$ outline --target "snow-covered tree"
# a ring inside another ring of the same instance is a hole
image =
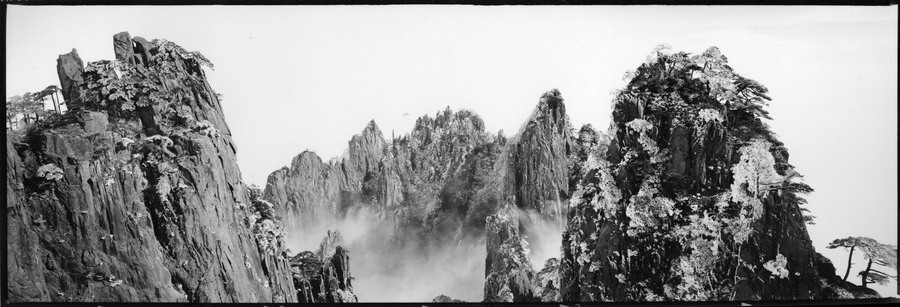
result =
[[[751,212],[751,216],[755,219],[760,217],[762,213],[762,204],[758,198],[762,192],[768,189],[768,187],[781,183],[782,178],[775,169],[775,160],[770,151],[771,144],[764,140],[759,139],[755,139],[750,142],[751,143],[739,149],[740,155],[740,161],[732,168],[734,181],[731,186],[731,196],[733,201],[744,204],[745,208],[749,208]]]

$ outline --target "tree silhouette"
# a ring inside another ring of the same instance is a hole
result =
[[[34,93],[28,92],[8,98],[6,102],[6,107],[7,124],[11,130],[19,128],[19,117],[21,114],[21,120],[27,123],[39,120],[43,117],[47,117],[51,111],[45,109],[45,103],[47,96],[51,99],[54,107],[52,111],[58,114],[62,114],[61,106],[64,104],[58,96],[60,89],[57,85],[50,85],[40,91]]]
[[[886,267],[897,269],[897,247],[893,245],[888,245],[875,242],[875,245],[866,248],[866,258],[869,259],[866,270],[860,272],[858,275],[862,277],[862,284],[864,288],[869,283],[885,284],[890,278],[896,279],[896,277],[872,268],[873,263]]]
[[[840,247],[849,248],[850,252],[847,269],[843,278],[846,281],[852,266],[852,260],[853,252],[858,248],[864,253],[865,257],[868,261],[866,269],[858,273],[862,280],[862,286],[865,287],[869,283],[885,284],[891,278],[897,279],[896,277],[872,268],[873,263],[882,266],[892,268],[897,271],[897,247],[893,245],[882,244],[873,239],[866,237],[846,237],[848,238],[836,239],[827,246],[828,249],[834,249]]]
[[[40,120],[41,115],[44,109],[44,105],[43,101],[40,96],[40,92],[36,93],[27,92],[19,97],[21,97],[20,103],[21,107],[20,109],[27,124],[30,120],[35,121]]]
[[[47,98],[45,97],[50,97],[53,103],[54,110],[57,114],[61,114],[61,110],[60,103],[58,97],[58,92],[60,88],[55,85],[50,85],[41,91],[35,94],[36,100],[40,100],[42,102]]]

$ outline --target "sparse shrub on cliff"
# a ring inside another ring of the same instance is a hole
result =
[[[50,180],[56,181],[64,178],[64,174],[63,170],[56,165],[57,164],[49,163],[38,168],[37,172],[37,176]]]

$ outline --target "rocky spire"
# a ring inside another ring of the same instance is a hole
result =
[[[61,90],[63,97],[66,102],[69,109],[78,109],[82,104],[80,100],[80,92],[78,88],[84,81],[83,75],[84,71],[84,65],[75,48],[73,48],[71,52],[60,55],[57,61],[57,71],[61,86]]]
[[[336,230],[329,230],[316,253],[305,251],[298,254],[291,259],[291,263],[294,284],[297,290],[297,296],[300,303],[348,303],[357,302],[358,298],[353,292],[352,278],[350,271],[350,262],[349,251],[343,247],[343,240],[341,234]]]
[[[519,133],[510,139],[506,152],[506,165],[500,166],[505,168],[505,194],[512,196],[517,207],[536,210],[543,212],[555,207],[558,200],[567,199],[570,192],[568,188],[569,162],[572,158],[572,144],[574,140],[571,125],[566,114],[564,101],[559,91],[555,89],[543,94],[531,116],[525,123]]]

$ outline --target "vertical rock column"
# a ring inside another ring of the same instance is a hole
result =
[[[64,99],[69,109],[79,109],[83,103],[80,100],[80,91],[77,87],[84,82],[83,76],[84,70],[84,65],[78,54],[74,47],[70,53],[60,55],[57,61],[57,71],[61,86],[61,91]]]

